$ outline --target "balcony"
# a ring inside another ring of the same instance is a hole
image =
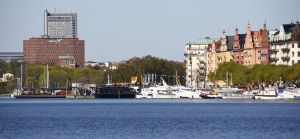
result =
[[[204,81],[205,77],[199,77],[200,82],[201,81]]]
[[[199,75],[204,76],[205,74],[205,72],[199,72]]]
[[[269,61],[272,62],[276,62],[280,59],[276,58],[270,58]]]
[[[284,52],[288,52],[287,53],[291,50],[288,48],[282,48],[280,49]]]
[[[202,64],[205,64],[205,61],[203,60],[198,61]]]
[[[281,57],[282,60],[285,61],[289,61],[290,59],[290,57],[286,56],[285,57]]]
[[[270,49],[269,52],[271,54],[275,54],[280,51],[277,49]]]

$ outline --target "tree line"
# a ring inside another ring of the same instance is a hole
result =
[[[253,68],[248,68],[242,65],[240,65],[234,62],[225,62],[218,65],[218,69],[216,71],[216,75],[213,71],[208,74],[208,79],[212,82],[214,82],[214,80],[221,80],[225,82],[226,82],[228,77],[229,84],[232,85],[243,84],[248,83],[252,83],[256,84],[260,83],[264,83],[268,85],[275,85],[282,81],[286,87],[289,86],[295,85],[300,88],[300,64],[295,64],[291,66],[284,65],[264,64],[256,64],[251,67]],[[232,77],[232,81],[231,83],[231,79]],[[225,73],[227,72],[228,74]]]
[[[137,82],[141,82],[141,75],[146,74],[166,75],[168,76],[163,76],[164,80],[168,80],[170,83],[175,84],[175,80],[174,76],[177,70],[177,74],[183,76],[185,72],[184,64],[159,58],[148,55],[134,61],[118,65],[118,68],[114,70],[108,67],[96,67],[74,68],[63,67],[53,64],[48,64],[49,78],[49,87],[53,88],[58,87],[65,88],[66,86],[70,87],[70,83],[67,85],[67,80],[70,82],[84,83],[97,84],[95,85],[100,86],[106,82],[108,78],[103,76],[107,75],[112,76],[112,82],[131,82],[131,76],[137,76]],[[15,80],[12,80],[8,82],[0,82],[0,93],[4,94],[12,92],[17,86],[16,78],[21,78],[21,71],[22,71],[22,84],[23,88],[42,88],[46,87],[45,81],[46,77],[46,64],[42,64],[38,63],[30,64],[22,63],[15,61],[11,61],[9,64],[2,60],[0,60],[0,74],[10,73],[14,75]],[[23,68],[22,70],[21,69],[21,64]],[[159,79],[156,80],[159,81]]]

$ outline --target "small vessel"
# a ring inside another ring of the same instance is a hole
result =
[[[214,92],[214,90],[209,91],[211,92],[203,92],[205,91],[201,92],[200,97],[204,99],[221,99],[224,97],[222,95],[216,92]]]
[[[253,99],[259,99],[257,100],[268,99],[277,99],[277,93],[275,89],[276,88],[267,88],[263,90],[259,90],[258,93],[253,96]]]
[[[136,98],[177,98],[179,90],[179,88],[177,87],[172,86],[168,86],[166,82],[165,82],[161,77],[162,85],[157,85],[146,88],[142,88],[140,92],[136,95]]]
[[[284,88],[283,92],[278,94],[277,99],[300,99],[300,88],[289,87],[285,89]]]
[[[110,84],[106,84],[100,87],[97,87],[97,90],[95,94],[94,94],[96,98],[135,98],[136,96],[136,91],[133,90],[135,89],[127,85],[122,85]]]

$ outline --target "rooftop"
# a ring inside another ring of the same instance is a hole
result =
[[[219,38],[212,38],[207,37],[203,38],[200,38],[197,42],[193,42],[189,44],[196,45],[206,45],[211,44],[215,39],[215,41],[221,39]]]

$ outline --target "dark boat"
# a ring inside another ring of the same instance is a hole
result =
[[[136,92],[135,90],[134,92],[134,88],[133,88],[128,85],[123,85],[109,84],[105,84],[97,88],[96,91],[95,98],[135,98]]]

